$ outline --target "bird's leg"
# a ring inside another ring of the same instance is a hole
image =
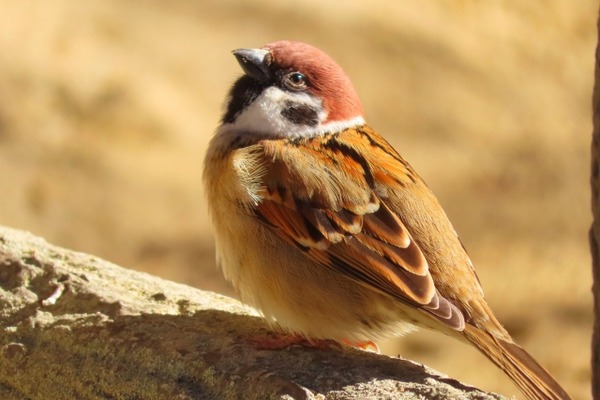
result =
[[[377,344],[375,342],[368,340],[370,341],[358,341],[342,340],[342,343],[348,346],[358,348],[367,351],[379,354],[381,353],[379,348]]]
[[[281,332],[271,332],[267,335],[257,335],[249,337],[248,341],[260,350],[280,350],[292,346],[297,345],[305,347],[323,350],[341,350],[344,345],[380,354],[380,350],[376,343],[372,341],[363,341],[365,342],[353,341],[344,339],[339,342],[329,339],[320,339],[308,338],[300,334],[289,334]]]
[[[291,346],[298,345],[305,347],[323,350],[338,350],[342,349],[342,345],[334,340],[308,338],[299,334],[289,334],[281,332],[271,332],[267,335],[257,335],[249,337],[248,341],[260,350],[280,350]]]

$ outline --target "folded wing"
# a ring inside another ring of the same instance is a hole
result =
[[[386,151],[386,143],[376,146],[357,132],[351,137],[357,141],[350,147],[333,135],[302,139],[284,144],[281,140],[266,141],[237,151],[235,164],[242,182],[253,182],[248,187],[251,197],[258,200],[249,209],[281,238],[300,249],[311,259],[324,267],[336,270],[364,285],[419,309],[455,330],[463,330],[465,325],[463,313],[437,290],[425,256],[385,197],[392,185],[402,183],[401,179],[411,179],[409,167]],[[370,151],[380,151],[387,171],[378,170],[355,149],[360,146],[369,146]]]

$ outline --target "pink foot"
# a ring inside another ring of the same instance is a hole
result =
[[[310,339],[298,334],[290,334],[271,332],[268,336],[260,335],[252,336],[247,340],[260,350],[280,350],[295,345],[323,350],[339,350],[343,347],[339,343],[332,340],[318,339]]]
[[[375,342],[371,341],[358,342],[347,340],[342,340],[342,344],[343,343],[348,346],[358,348],[367,351],[373,352],[379,354],[380,354],[380,350],[378,346]]]
[[[342,350],[344,345],[380,354],[380,350],[376,343],[372,341],[366,341],[362,342],[346,340],[342,340],[340,343],[333,340],[323,339],[315,339],[307,338],[299,334],[290,334],[275,332],[270,332],[267,336],[263,335],[252,336],[247,340],[260,350],[280,350],[291,346],[298,345],[305,347],[323,350]]]

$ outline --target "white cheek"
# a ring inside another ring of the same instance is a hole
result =
[[[234,122],[221,125],[211,143],[211,147],[216,151],[226,152],[230,148],[231,144],[240,138],[240,134],[268,138],[289,138],[310,137],[331,132],[341,131],[345,129],[363,125],[365,122],[361,115],[357,115],[346,120],[323,123],[327,118],[328,114],[323,108],[321,100],[305,93],[292,93],[286,92],[276,87],[269,87],[262,92],[260,96],[256,99],[238,115]],[[315,126],[311,126],[294,123],[282,115],[289,102],[300,105],[304,105],[318,111],[318,121]]]
[[[281,136],[283,135],[291,137],[305,136],[315,131],[313,127],[303,125],[295,124],[283,116],[282,112],[287,103],[304,104],[314,109],[321,110],[318,115],[319,121],[318,125],[327,118],[327,113],[323,111],[321,101],[305,93],[289,93],[273,86],[264,90],[259,97],[250,104],[236,119],[231,127],[235,130],[245,130],[251,132],[259,132],[276,136]]]

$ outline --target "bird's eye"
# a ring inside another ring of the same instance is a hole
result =
[[[286,78],[286,84],[292,89],[296,89],[296,90],[305,88],[306,86],[306,78],[302,73],[298,72],[293,72],[289,74],[288,74]]]

